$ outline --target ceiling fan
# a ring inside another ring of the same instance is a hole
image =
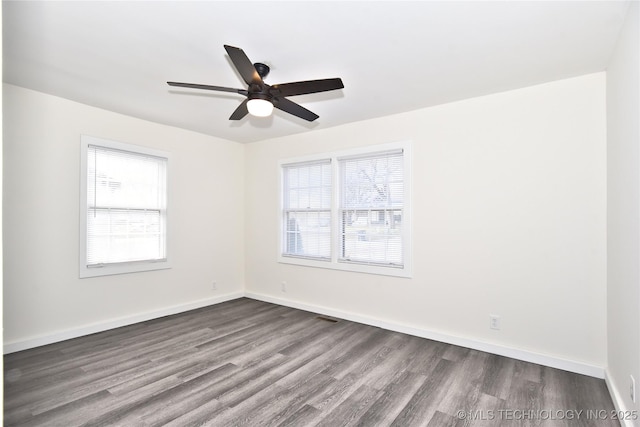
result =
[[[270,115],[274,107],[293,115],[309,121],[315,121],[319,116],[296,103],[291,101],[285,97],[335,90],[344,88],[342,80],[338,78],[302,81],[271,85],[266,84],[263,80],[268,74],[271,68],[262,63],[252,64],[242,49],[233,46],[223,45],[236,69],[247,84],[248,89],[239,89],[199,84],[172,82],[166,82],[172,86],[237,93],[248,97],[236,109],[228,119],[233,120],[240,120],[248,114],[260,117],[265,117]]]

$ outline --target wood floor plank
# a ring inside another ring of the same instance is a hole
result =
[[[379,397],[367,411],[362,414],[356,425],[360,427],[377,426],[383,426],[390,425],[408,403],[420,387],[426,381],[426,376],[410,372],[405,370],[400,372],[400,374],[384,388],[382,389]]]
[[[195,409],[181,414],[176,411],[175,410],[173,416],[177,416],[176,417],[161,424],[152,423],[153,420],[149,420],[145,425],[153,426],[174,427],[197,426],[215,426],[217,418],[223,416],[225,412],[230,409],[225,406],[215,399],[211,399]],[[167,413],[171,412],[174,408],[167,408]]]
[[[87,422],[86,426],[134,425],[142,420],[144,416],[175,402],[191,402],[194,406],[201,402],[203,403],[211,398],[216,398],[210,388],[211,383],[219,385],[221,377],[228,380],[228,373],[233,372],[235,367],[231,364],[227,364],[193,379],[168,387],[161,391],[154,390],[152,393],[140,395],[134,392],[133,399],[122,399],[122,404]],[[175,409],[180,412],[185,411],[179,404]]]
[[[482,392],[500,399],[505,400],[508,398],[509,388],[515,366],[515,360],[498,355],[488,354],[486,360],[484,368],[484,374],[481,387]]]
[[[452,377],[454,370],[455,363],[449,360],[442,358],[438,363],[431,374],[425,380],[391,424],[396,427],[416,426],[424,424],[430,419],[436,411],[437,405],[445,394]]]
[[[88,395],[55,408],[49,411],[38,414],[14,424],[10,422],[5,422],[5,425],[18,425],[22,427],[78,425],[78,420],[90,418],[94,416],[94,408],[105,405],[110,399],[109,393],[105,391],[101,391],[96,393]]]
[[[339,405],[325,415],[316,425],[318,427],[333,427],[337,425],[344,426],[350,426],[355,425],[366,411],[377,401],[381,394],[381,391],[371,388],[363,384],[352,393]]]
[[[540,382],[535,382],[523,377],[518,377],[513,380],[509,395],[509,403],[507,412],[501,413],[499,426],[511,426],[517,417],[519,422],[524,427],[540,424],[533,417],[528,415],[539,412],[542,408],[542,400],[543,384]]]
[[[305,405],[302,407],[289,417],[277,425],[277,427],[286,427],[307,426],[312,425],[311,420],[318,418],[320,411],[317,409],[309,405]]]
[[[317,395],[331,386],[336,380],[335,378],[321,374],[317,374],[310,378],[302,378],[294,385],[284,388],[281,381],[277,383],[282,389],[280,394],[273,397],[273,401],[268,401],[263,407],[254,408],[254,419],[259,420],[258,424],[268,427],[273,427],[291,422],[300,417],[300,413],[301,409],[307,418],[311,419],[312,415],[306,408],[312,408],[307,402],[312,397]],[[319,412],[313,408],[316,413]],[[274,401],[275,405],[271,404]]]
[[[454,372],[452,373],[450,382],[446,392],[437,408],[438,411],[449,415],[454,416],[460,411],[470,412],[477,408],[480,399],[482,395],[482,388],[483,380],[486,375],[484,370],[488,354],[474,350],[469,350],[466,357],[456,363]]]
[[[614,407],[605,384],[602,380],[339,319],[329,322],[317,314],[244,298],[4,356],[4,426],[64,427],[85,426],[323,426],[472,426],[476,427],[542,425],[540,418],[552,411],[598,411],[610,414]],[[554,420],[553,426],[618,426],[614,420],[584,417],[575,420]],[[527,411],[526,418],[514,424],[515,411]]]
[[[429,421],[429,423],[425,425],[428,427],[458,427],[461,420],[450,415],[439,411],[436,411]],[[465,425],[464,420],[461,425]]]

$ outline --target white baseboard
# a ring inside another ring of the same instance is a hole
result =
[[[621,414],[627,414],[632,413],[631,409],[627,408],[620,394],[620,390],[614,380],[606,369],[604,378],[611,397],[615,407],[616,411]],[[621,427],[636,427],[640,426],[637,420],[628,419],[626,420],[620,420]]]
[[[23,340],[3,344],[3,353],[6,354],[41,346],[74,338],[146,321],[191,310],[243,297],[244,292],[237,292],[228,294],[164,308],[159,310],[114,319],[103,322],[95,323],[76,328],[56,332]]]
[[[520,349],[498,345],[436,332],[338,310],[252,292],[236,292],[189,303],[178,305],[140,314],[119,318],[40,336],[4,344],[3,349],[4,354],[15,352],[129,325],[165,316],[179,313],[244,297],[326,315],[398,332],[503,356],[599,378],[605,378],[605,369],[601,367]]]
[[[257,293],[246,292],[245,297],[326,315],[398,332],[460,346],[550,367],[598,378],[604,378],[605,372],[603,367],[515,348],[492,344],[466,338],[449,335],[369,317],[333,309]]]

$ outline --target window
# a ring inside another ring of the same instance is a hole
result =
[[[169,268],[167,260],[167,175],[169,155],[161,151],[86,136],[82,136],[82,152],[80,278]]]
[[[313,158],[287,160],[280,163],[282,189],[281,242],[279,262],[405,277],[410,277],[410,242],[408,189],[409,185],[409,143],[396,143],[336,153],[329,153]]]
[[[339,261],[397,267],[403,267],[402,226],[404,196],[403,151],[384,152],[365,156],[358,156],[339,159],[340,171],[340,199],[339,207],[340,229],[340,246]]]
[[[331,164],[327,159],[322,161],[289,165],[283,166],[283,176],[285,192],[283,196],[284,232],[284,251],[287,255],[325,260],[330,259],[331,239]]]

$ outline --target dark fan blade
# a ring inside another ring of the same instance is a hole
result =
[[[241,89],[237,89],[225,87],[214,86],[208,85],[187,83],[175,82],[167,82],[167,84],[171,86],[201,89],[219,91],[236,93],[244,95],[248,94],[247,90]]]
[[[285,98],[274,98],[273,103],[274,107],[308,121],[313,121],[319,117],[319,116],[314,113],[295,103]]]
[[[332,79],[327,79],[304,81],[272,85],[271,88],[271,93],[275,96],[291,96],[328,91],[345,88],[340,78],[330,78]]]
[[[248,113],[247,105],[248,99],[245,99],[237,108],[232,114],[229,118],[229,120],[239,120],[246,116]]]
[[[263,85],[262,79],[249,59],[242,49],[232,46],[224,45],[224,47],[236,68],[247,84],[256,84]]]

